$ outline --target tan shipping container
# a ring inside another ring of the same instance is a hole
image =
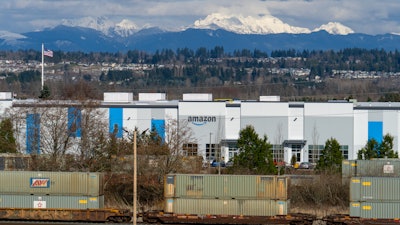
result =
[[[193,174],[171,174],[166,176],[165,180],[164,193],[165,197],[198,198],[241,199],[271,199],[284,200],[288,199],[288,194],[289,178],[285,176],[274,176],[252,175],[215,175]]]
[[[103,174],[99,173],[69,172],[55,172],[33,171],[2,171],[0,174],[0,193],[5,194],[29,194],[34,195],[38,194],[55,195],[64,195],[87,196],[99,196],[104,194],[103,187],[104,177],[103,179]]]
[[[104,195],[100,196],[60,196],[38,195],[14,195],[0,194],[0,207],[3,208],[47,208],[70,209],[95,209],[104,208]]]
[[[282,201],[280,200],[272,200],[264,199],[260,200],[238,199],[210,199],[188,198],[167,198],[165,201],[165,212],[179,214],[213,215],[233,215],[256,216],[266,216],[287,215],[288,212],[289,200]]]

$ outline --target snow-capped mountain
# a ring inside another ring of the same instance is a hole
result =
[[[13,33],[8,31],[4,31],[0,30],[0,39],[9,40],[21,39],[26,38],[25,36],[17,33]]]
[[[114,36],[116,34],[122,37],[126,37],[133,34],[139,30],[138,26],[133,22],[129,20],[125,19],[118,23],[113,22],[106,17],[99,17],[95,18],[91,17],[85,17],[80,19],[74,20],[62,20],[61,25],[72,27],[79,27],[90,28],[101,32],[106,35],[110,36]]]
[[[249,16],[246,17],[242,16],[226,15],[219,13],[213,13],[205,18],[195,21],[191,28],[198,29],[210,29],[212,30],[221,29],[240,34],[277,34],[281,33],[298,34],[306,34],[319,31],[324,30],[331,34],[346,35],[350,33],[354,33],[353,29],[336,22],[332,22],[322,25],[318,28],[311,30],[307,28],[292,26],[275,17],[268,15],[255,17]],[[146,27],[139,28],[133,21],[124,19],[118,23],[113,22],[106,17],[99,17],[95,18],[91,17],[85,17],[74,20],[62,20],[61,25],[72,27],[81,27],[93,29],[99,31],[108,36],[112,36],[129,37]]]
[[[105,17],[99,17],[95,18],[91,17],[83,17],[83,18],[71,20],[65,20],[67,19],[62,20],[61,24],[59,25],[62,25],[70,27],[80,27],[89,28],[100,31],[105,34],[109,34],[110,30],[110,28],[114,27],[116,25],[111,21],[109,20]]]
[[[222,46],[226,52],[232,52],[239,49],[256,49],[268,52],[279,50],[294,49],[299,51],[308,50],[339,50],[345,48],[386,49],[391,51],[399,49],[400,36],[392,34],[371,35],[356,33],[350,28],[338,23],[329,23],[312,30],[305,28],[291,26],[272,16],[243,17],[229,16],[216,13],[208,16],[204,19],[196,21],[193,26],[181,31],[168,31],[155,27],[139,27],[134,23],[128,20],[123,20],[117,23],[111,21],[104,17],[94,18],[88,17],[77,20],[64,20],[62,24],[51,28],[19,34],[4,31],[0,31],[0,50],[35,49],[39,51],[43,42],[48,49],[63,51],[104,52],[113,52],[128,51],[133,49],[144,51],[153,52],[163,49],[169,49],[188,48],[194,50],[205,47],[211,49],[217,46]]]
[[[308,28],[297,27],[291,26],[277,18],[269,15],[264,16],[260,16],[256,18],[251,16],[246,17],[242,16],[225,15],[218,13],[214,13],[209,15],[204,19],[198,20],[194,22],[193,28],[198,29],[221,29],[229,31],[240,34],[267,34],[290,33],[294,34],[305,33],[312,33]]]
[[[317,32],[322,30],[335,35],[346,35],[354,32],[352,29],[340,23],[336,22],[330,22],[327,24],[322,25],[318,28],[311,30],[307,28],[299,27],[292,26],[273,16],[269,15],[262,16],[256,17],[249,16],[245,17],[241,16],[226,15],[219,13],[214,13],[206,17],[206,18],[195,21],[193,28],[198,29],[213,29],[211,30],[221,29],[229,31],[240,34],[277,34],[281,33],[298,34],[305,34],[313,32]]]
[[[113,28],[115,33],[117,33],[119,36],[126,37],[130,36],[137,32],[139,29],[137,25],[131,21],[126,19],[124,19],[119,23],[115,24],[115,27]]]
[[[336,35],[347,35],[355,32],[350,28],[340,23],[336,22],[330,22],[327,24],[321,25],[320,27],[313,30],[313,32],[317,32],[323,30],[327,31],[328,33]]]

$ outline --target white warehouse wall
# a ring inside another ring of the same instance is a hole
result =
[[[160,122],[175,119],[188,122],[188,126],[192,129],[194,137],[197,141],[199,154],[204,156],[207,143],[218,144],[225,140],[234,141],[239,138],[239,132],[248,125],[252,125],[260,137],[267,134],[268,140],[271,144],[280,144],[285,143],[286,152],[285,159],[290,159],[291,153],[290,144],[302,143],[301,160],[308,160],[308,146],[313,144],[322,145],[330,138],[336,138],[341,145],[347,145],[349,149],[349,159],[356,159],[358,150],[365,146],[368,140],[368,136],[373,130],[369,126],[370,122],[382,122],[382,136],[388,133],[394,136],[394,150],[398,152],[399,146],[400,118],[400,103],[382,104],[366,103],[334,102],[270,102],[248,101],[227,102],[207,101],[176,101],[160,101],[116,103],[102,102],[97,110],[102,113],[101,121],[108,125],[111,120],[110,115],[110,108],[117,108],[121,110],[115,113],[119,117],[124,129],[131,131],[137,126],[141,132],[152,127],[152,119]],[[0,101],[0,112],[2,116],[6,116],[6,109],[12,105],[11,111],[23,110],[18,115],[19,119],[15,126],[17,132],[16,137],[22,153],[26,148],[26,120],[27,112],[49,110],[49,107],[41,107],[38,101],[22,100],[17,104],[13,101]],[[50,103],[55,107],[60,104],[59,108],[67,116],[69,104],[77,104],[70,101],[54,101]],[[50,121],[43,121],[41,128],[44,136],[46,125]],[[227,149],[223,149],[224,155],[227,161]],[[192,118],[200,119],[202,121],[196,121]]]
[[[353,132],[354,138],[354,150],[351,155],[349,153],[349,158],[356,159],[358,150],[359,150],[364,147],[367,142],[368,138],[368,110],[354,110],[354,128],[355,128]]]

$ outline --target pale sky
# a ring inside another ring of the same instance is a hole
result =
[[[192,25],[196,20],[203,19],[208,15],[214,13],[223,13],[231,15],[253,16],[264,15],[271,15],[278,18],[289,25],[313,29],[329,22],[339,22],[351,28],[357,33],[377,34],[392,33],[400,33],[400,0],[395,0],[0,0],[0,30],[18,33],[40,30],[60,24],[63,19],[73,20],[85,17],[98,17],[103,16],[116,23],[126,18],[139,26],[155,26],[170,30],[178,30]]]

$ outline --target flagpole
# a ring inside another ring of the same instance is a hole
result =
[[[41,81],[41,90],[43,90],[44,84],[44,45],[42,42],[42,66]]]

